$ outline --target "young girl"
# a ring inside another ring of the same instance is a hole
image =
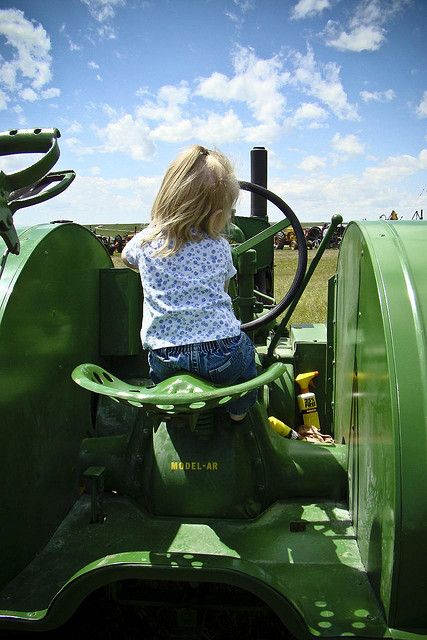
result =
[[[222,153],[194,145],[182,153],[169,167],[153,205],[151,224],[127,243],[121,255],[126,265],[139,269],[144,293],[143,320],[141,334],[143,347],[148,349],[150,376],[156,384],[182,370],[196,374],[218,385],[236,384],[256,377],[254,346],[248,336],[240,330],[240,323],[234,315],[230,298],[227,292],[228,280],[236,274],[228,242],[221,235],[230,219],[232,208],[239,194],[239,185],[229,161]],[[243,420],[249,407],[255,402],[257,393],[253,391],[226,406],[232,420],[239,422]]]

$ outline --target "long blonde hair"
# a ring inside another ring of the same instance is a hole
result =
[[[199,145],[194,145],[181,153],[171,164],[167,170],[151,211],[151,222],[144,235],[143,244],[158,239],[162,240],[156,255],[174,255],[187,241],[200,241],[206,234],[213,238],[218,238],[230,219],[231,210],[239,195],[239,186],[229,159],[218,151],[209,150]]]

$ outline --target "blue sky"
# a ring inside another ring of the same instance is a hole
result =
[[[427,217],[427,96],[426,49],[427,1],[418,0],[58,0],[51,4],[41,0],[0,1],[0,130],[57,126],[61,132],[61,157],[55,168],[74,168],[78,177],[67,191],[50,202],[16,213],[17,225],[67,218],[83,223],[148,222],[151,204],[166,166],[181,149],[195,142],[220,149],[231,157],[239,179],[250,179],[249,154],[253,146],[266,146],[269,151],[269,187],[285,199],[303,221],[328,219],[337,212],[346,219],[376,219],[394,209],[406,219],[423,207]],[[34,157],[0,159],[6,173],[23,167]],[[243,194],[238,205],[239,214],[248,214],[248,198]],[[281,217],[271,209],[272,221]]]

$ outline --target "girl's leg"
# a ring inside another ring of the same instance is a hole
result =
[[[234,339],[218,340],[218,349],[205,354],[205,362],[201,357],[201,362],[205,371],[200,370],[200,375],[217,384],[225,385],[236,384],[255,378],[257,374],[255,363],[255,348],[251,340],[244,332]],[[249,408],[257,401],[257,390],[253,390],[243,397],[229,403],[226,408],[232,419],[236,421],[243,420]]]

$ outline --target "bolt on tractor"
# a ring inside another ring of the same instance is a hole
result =
[[[251,182],[241,182],[241,189],[251,192],[251,216],[235,216],[229,232],[238,275],[230,293],[243,328],[256,344],[258,375],[251,381],[221,388],[184,371],[154,386],[149,380],[147,359],[140,342],[143,291],[136,271],[114,268],[108,249],[87,228],[67,221],[19,227],[19,210],[57,195],[72,183],[74,171],[50,172],[59,156],[58,129],[35,129],[0,133],[0,155],[39,153],[42,157],[34,165],[13,174],[0,173],[0,232],[5,244],[0,267],[1,470],[0,585],[0,637],[62,637],[84,631],[101,638],[226,638],[339,638],[418,640],[427,639],[427,524],[427,282],[425,275],[426,222],[396,221],[350,222],[339,249],[337,272],[329,281],[327,324],[290,324],[290,317],[342,218],[335,215],[308,269],[306,239],[298,218],[282,199],[267,189],[267,151],[253,148]],[[274,235],[291,226],[298,243],[298,265],[290,288],[281,301],[274,300]],[[225,417],[228,402],[257,388],[259,398],[242,423],[232,424]],[[271,225],[267,216],[267,200],[277,207],[284,217]],[[301,431],[302,424],[313,438],[287,437]]]

